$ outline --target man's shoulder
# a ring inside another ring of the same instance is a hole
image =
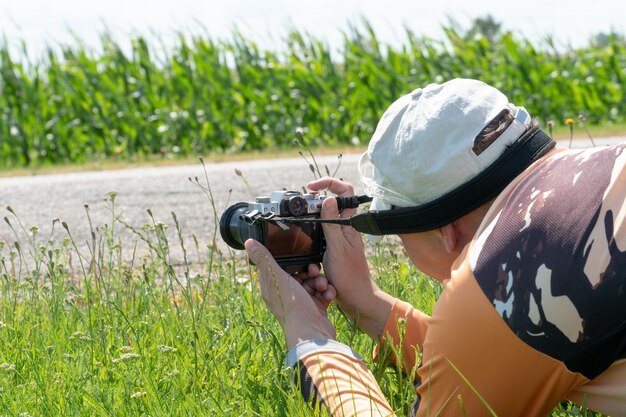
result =
[[[543,161],[497,199],[475,239],[470,256],[472,270],[480,287],[499,315],[516,335],[531,346],[550,356],[567,362],[569,368],[593,377],[617,358],[626,356],[624,347],[611,347],[608,338],[626,318],[626,294],[618,289],[626,286],[626,253],[619,250],[626,248],[626,214],[623,202],[626,195],[625,183],[626,145],[586,150],[559,152]],[[601,340],[605,348],[600,355],[593,355],[589,349]]]

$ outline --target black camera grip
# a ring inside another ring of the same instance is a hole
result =
[[[348,209],[357,208],[360,204],[372,201],[372,197],[364,195],[359,196],[341,197],[335,197],[337,202],[338,208],[340,212],[344,209]]]

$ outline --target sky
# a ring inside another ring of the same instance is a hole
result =
[[[278,0],[58,0],[0,0],[0,32],[14,48],[22,40],[26,42],[30,54],[37,55],[48,45],[73,44],[75,35],[89,47],[99,47],[99,36],[107,29],[122,43],[135,33],[150,37],[156,34],[166,43],[171,42],[179,31],[189,34],[206,33],[214,38],[229,39],[235,27],[263,48],[274,49],[283,45],[282,39],[288,29],[293,28],[325,40],[333,47],[341,45],[342,31],[348,30],[351,25],[359,26],[362,18],[367,19],[382,42],[394,45],[401,44],[404,39],[404,27],[408,27],[418,35],[442,38],[441,28],[451,17],[467,28],[472,19],[490,14],[506,28],[534,41],[543,39],[550,34],[562,45],[584,45],[591,35],[612,30],[626,34],[626,4],[623,0],[567,1],[532,0],[519,1],[453,0],[413,1],[373,0],[316,0],[312,1]]]

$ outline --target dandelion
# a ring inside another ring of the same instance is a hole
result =
[[[571,148],[573,137],[573,131],[574,119],[572,118],[567,118],[566,117],[565,122],[569,127],[570,132],[570,136],[569,147]]]

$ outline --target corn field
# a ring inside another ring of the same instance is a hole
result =
[[[562,50],[547,38],[540,46],[509,32],[501,32],[497,37],[467,36],[456,28],[446,28],[444,40],[421,37],[407,27],[401,48],[380,43],[373,28],[366,23],[361,28],[349,27],[340,48],[331,49],[324,41],[294,30],[285,37],[283,49],[275,51],[263,50],[251,40],[235,32],[229,41],[180,34],[174,47],[150,45],[145,37],[132,38],[130,52],[104,33],[99,52],[80,45],[51,48],[35,60],[29,56],[26,45],[17,53],[0,41],[0,166],[17,167],[111,159],[123,160],[158,155],[170,157],[204,154],[219,154],[292,146],[295,129],[302,128],[310,145],[366,145],[382,112],[395,98],[419,86],[456,77],[478,78],[501,89],[513,103],[524,105],[543,122],[554,120],[556,124],[582,113],[589,124],[626,123],[625,105],[626,47],[623,36],[611,33],[605,45]]]

